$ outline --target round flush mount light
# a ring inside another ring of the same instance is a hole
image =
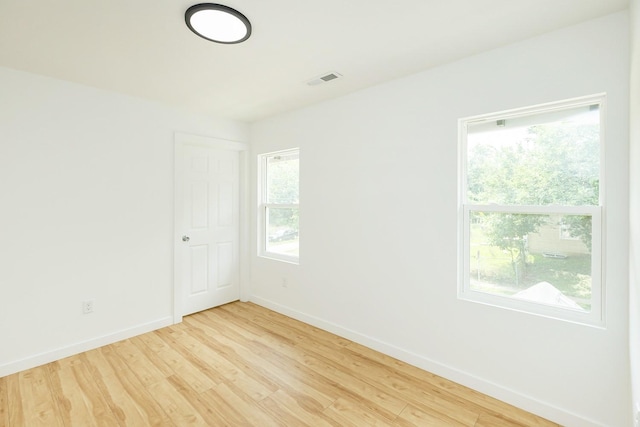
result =
[[[208,40],[219,43],[228,44],[240,43],[248,39],[251,34],[251,25],[248,19],[241,13],[234,9],[224,5],[209,3],[202,3],[190,7],[185,14],[185,21],[189,29],[199,36]]]

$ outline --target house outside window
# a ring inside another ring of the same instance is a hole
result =
[[[263,154],[259,156],[260,173],[260,201],[259,224],[259,254],[264,257],[297,263],[299,259],[299,149],[293,149],[272,153]]]
[[[603,161],[603,126],[604,94],[510,111],[467,118],[459,120],[460,140],[460,261],[461,269],[458,294],[461,299],[592,325],[603,325],[602,239]]]

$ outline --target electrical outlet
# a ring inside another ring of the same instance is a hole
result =
[[[94,299],[90,299],[82,302],[82,310],[83,314],[87,314],[95,312],[94,311],[94,307],[95,301]]]
[[[283,277],[281,281],[281,284],[283,288],[287,288],[288,287],[288,283],[286,278]]]

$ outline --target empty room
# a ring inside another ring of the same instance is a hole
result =
[[[613,426],[640,426],[640,0],[427,0],[322,2],[235,0],[221,4],[184,1],[0,0],[0,427],[37,426]]]

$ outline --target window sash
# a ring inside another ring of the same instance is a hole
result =
[[[299,257],[299,227],[298,225],[298,230],[295,230],[295,238],[291,240],[295,241],[295,250],[298,254],[296,255],[285,253],[288,251],[276,250],[280,240],[277,239],[272,241],[272,236],[270,233],[270,211],[281,209],[294,209],[299,211],[298,205],[272,205],[265,205],[263,211],[264,225],[264,238],[262,241],[264,249],[264,254],[268,254],[269,257],[276,257],[279,259],[295,262]],[[271,247],[276,245],[276,248]]]
[[[261,214],[260,225],[261,223],[260,232],[260,247],[259,254],[264,257],[286,261],[294,263],[298,263],[299,259],[299,230],[298,233],[298,255],[288,255],[283,253],[270,250],[269,233],[269,209],[297,209],[299,212],[299,205],[295,204],[262,204],[260,210]]]
[[[602,281],[602,207],[598,206],[527,206],[462,204],[462,229],[460,235],[461,259],[461,286],[459,286],[458,297],[462,299],[513,310],[531,313],[563,320],[596,326],[604,326],[604,299]],[[573,215],[591,216],[592,221],[591,270],[591,310],[587,312],[582,312],[561,307],[557,307],[535,302],[518,299],[507,296],[471,289],[471,252],[471,212],[490,212],[510,214]]]
[[[566,110],[582,107],[598,106],[600,118],[599,124],[600,128],[599,177],[599,198],[598,205],[602,206],[605,199],[605,146],[606,124],[604,118],[606,114],[606,94],[602,93],[562,101],[528,107],[520,108],[502,112],[485,114],[464,118],[458,120],[459,136],[458,144],[459,152],[458,158],[459,182],[459,199],[460,205],[468,202],[468,184],[467,175],[468,159],[467,144],[469,127],[485,123],[494,123],[499,120],[510,120],[514,118],[525,120],[527,116],[537,116],[546,115],[551,116],[561,114]]]

